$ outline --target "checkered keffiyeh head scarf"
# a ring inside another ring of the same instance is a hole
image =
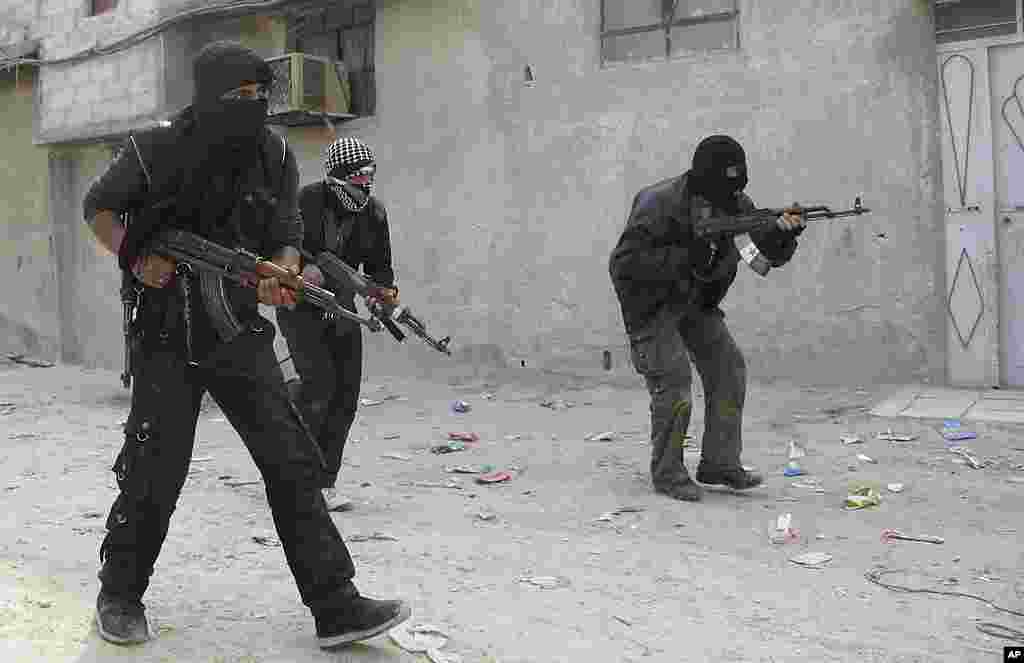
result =
[[[364,143],[355,137],[344,137],[335,141],[327,148],[324,163],[324,171],[326,176],[343,180],[361,168],[375,163],[374,152]],[[373,193],[373,184],[372,179],[367,185],[353,185],[366,192],[366,198],[360,203],[341,187],[328,181],[328,185],[345,208],[353,212],[362,211],[369,203],[369,198]]]

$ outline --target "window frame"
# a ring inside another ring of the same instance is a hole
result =
[[[732,0],[735,9],[694,16],[678,18],[673,13],[672,20],[664,20],[660,23],[620,28],[606,29],[606,3],[613,0],[600,0],[599,50],[601,67],[605,67],[610,64],[627,64],[635,62],[657,62],[686,57],[672,54],[672,46],[671,29],[677,27],[684,27],[709,23],[718,23],[731,22],[734,30],[734,46],[729,48],[708,49],[704,52],[713,52],[734,51],[739,49],[739,15],[738,0]],[[636,60],[609,59],[606,55],[605,42],[609,38],[656,32],[662,31],[665,42],[665,52],[663,56],[654,56]],[[630,0],[619,0],[625,2]]]
[[[992,27],[1003,25],[1011,25],[1010,21],[999,22],[965,28],[958,28],[950,30],[939,31],[934,25],[933,33],[938,51],[953,49],[963,49],[965,45],[974,46],[981,44],[992,45],[1024,42],[1024,0],[1015,0],[1016,14],[1015,23],[1016,29],[1013,33],[1001,35],[991,35],[967,39],[939,42],[939,36],[957,32],[964,32],[981,28]],[[934,10],[938,10],[938,5],[932,0]]]

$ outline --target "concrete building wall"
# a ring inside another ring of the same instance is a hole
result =
[[[875,214],[846,222],[822,223],[806,231],[794,262],[763,280],[744,268],[724,306],[731,328],[747,355],[751,377],[836,382],[943,380],[945,357],[943,247],[934,38],[930,19],[914,11],[916,0],[795,1],[778,6],[740,0],[740,50],[653,63],[600,67],[598,1],[530,0],[486,6],[466,0],[425,3],[381,0],[376,17],[377,115],[339,126],[340,133],[356,133],[372,143],[380,158],[379,191],[390,212],[396,267],[404,296],[438,334],[452,333],[459,359],[484,364],[511,364],[579,373],[599,370],[603,350],[612,352],[614,371],[630,373],[621,319],[607,272],[607,258],[622,228],[633,194],[645,184],[685,171],[695,145],[708,133],[729,132],[746,145],[752,180],[748,192],[763,207],[799,202],[849,206],[859,193]],[[79,238],[66,244],[81,262],[79,275],[97,274],[96,315],[73,314],[87,328],[71,358],[116,366],[120,359],[116,286],[112,259],[79,249]],[[130,50],[149,68],[169,72],[152,97],[159,113],[182,105],[190,55],[202,30],[182,27]],[[87,122],[75,125],[52,95],[79,82],[68,72],[62,84],[41,90],[66,132],[89,136],[114,116],[138,123],[143,106],[129,111],[96,93]],[[442,360],[413,339],[400,348],[383,335],[370,340],[370,370],[428,370]],[[320,128],[285,130],[300,156],[303,183],[318,178],[320,150],[330,135]],[[101,90],[115,57],[97,59],[80,84]],[[100,157],[90,157],[69,170],[86,179]],[[69,239],[87,231],[76,212],[67,222]],[[77,17],[78,22],[110,20],[109,31],[128,30],[116,19]],[[537,86],[523,87],[523,67],[531,65]],[[54,22],[60,14],[57,0],[43,0]],[[268,56],[279,42],[264,35]],[[80,197],[84,184],[67,185]],[[132,2],[137,17],[149,11]]]
[[[33,68],[22,67],[0,73],[0,125],[4,130],[4,157],[0,161],[0,187],[3,203],[0,207],[0,280],[4,285],[0,305],[0,351],[32,354],[53,359],[59,346],[59,327],[55,265],[48,214],[47,150],[32,144],[33,118],[33,94],[36,78]]]
[[[848,207],[860,193],[874,214],[847,222],[822,223],[806,231],[794,262],[763,280],[744,267],[724,306],[733,333],[746,352],[751,376],[842,382],[943,380],[945,357],[940,176],[933,27],[911,1],[793,2],[772,10],[770,4],[741,0],[741,50],[656,63],[599,67],[597,1],[514,2],[480,12],[475,3],[450,0],[429,4],[384,1],[377,16],[378,116],[341,126],[341,132],[362,135],[379,152],[379,193],[390,209],[397,267],[405,295],[439,328],[452,332],[465,357],[576,372],[596,370],[607,348],[619,371],[630,371],[620,315],[607,272],[607,258],[621,230],[633,195],[641,186],[684,171],[699,139],[714,132],[731,133],[746,146],[751,172],[750,194],[761,206],[779,206],[795,201]],[[303,180],[316,178],[323,132],[312,133],[302,159]],[[537,86],[523,87],[523,67],[533,67]],[[411,352],[390,352],[397,362]]]

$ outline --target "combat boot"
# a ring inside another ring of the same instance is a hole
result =
[[[673,482],[654,484],[655,493],[663,494],[681,501],[698,502],[702,500],[703,494],[702,487],[688,477]]]
[[[98,596],[97,601],[96,623],[98,631],[101,637],[108,642],[120,645],[131,645],[143,643],[151,639],[148,621],[145,615],[145,606],[139,601],[126,599],[109,595],[101,591]]]
[[[735,490],[745,490],[760,486],[763,482],[763,477],[758,473],[745,470],[741,467],[725,469],[707,467],[699,464],[696,475],[696,480],[702,484],[711,485],[724,485]]]
[[[357,595],[347,600],[345,605],[320,611],[314,615],[318,644],[321,649],[331,649],[341,647],[351,643],[372,638],[389,630],[411,617],[411,609],[402,601],[375,600]]]

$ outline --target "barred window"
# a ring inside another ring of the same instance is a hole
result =
[[[935,0],[936,39],[939,44],[1013,34],[1018,33],[1018,13],[1021,9],[1021,0]]]
[[[703,52],[738,48],[738,17],[737,0],[601,0],[601,53],[603,62],[629,62],[671,57]]]

